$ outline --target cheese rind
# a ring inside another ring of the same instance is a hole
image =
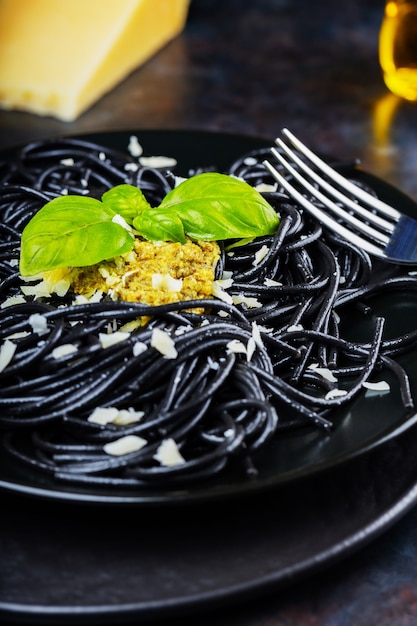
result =
[[[0,107],[7,109],[20,109],[43,115],[51,115],[65,121],[71,121],[75,119],[98,99],[180,33],[186,22],[189,0],[0,0]]]

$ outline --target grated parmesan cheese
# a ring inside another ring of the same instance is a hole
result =
[[[338,379],[336,378],[329,368],[320,367],[318,364],[312,364],[307,368],[313,370],[325,379],[331,382],[337,382]]]
[[[232,300],[235,305],[243,304],[247,306],[249,308],[258,308],[262,306],[262,305],[257,298],[240,295],[232,295]]]
[[[267,278],[265,278],[264,283],[265,286],[272,286],[270,287],[278,286],[282,286],[282,282],[277,281],[273,279]]]
[[[270,192],[276,192],[278,187],[277,183],[273,184],[263,183],[261,183],[257,185],[256,184],[255,189],[261,193]]]
[[[129,232],[132,232],[132,228],[120,214],[113,215],[112,222],[117,224],[121,226],[126,230]]]
[[[254,337],[250,337],[248,341],[247,348],[247,361],[250,362],[254,353],[255,353],[256,347],[256,341],[255,341]]]
[[[232,296],[225,291],[222,286],[220,282],[220,281],[217,280],[212,282],[212,295],[225,302],[229,304],[233,304],[233,301]]]
[[[47,325],[47,321],[44,315],[37,313],[33,313],[35,314],[30,315],[28,320],[34,332],[40,336],[48,333],[49,331]]]
[[[153,347],[165,357],[169,359],[175,359],[177,356],[177,351],[175,347],[175,344],[171,336],[165,331],[158,328],[154,328],[152,333],[151,342],[151,346]]]
[[[327,400],[335,399],[339,397],[342,397],[348,394],[346,390],[338,389],[333,389],[326,393],[325,398]]]
[[[68,343],[67,344],[63,344],[53,349],[52,354],[53,359],[58,359],[62,357],[66,356],[75,352],[77,352],[78,348],[74,344]]]
[[[143,153],[143,149],[141,145],[138,140],[138,137],[134,135],[131,135],[129,139],[128,148],[129,153],[135,158],[140,157]]]
[[[364,382],[362,386],[366,389],[367,389],[367,393],[375,394],[380,393],[386,393],[390,391],[390,386],[388,382],[386,381],[380,381],[378,382]]]
[[[294,332],[301,331],[303,330],[303,326],[300,324],[296,324],[288,326],[287,331],[288,332]]]
[[[111,333],[99,333],[99,340],[102,348],[105,349],[118,343],[122,342],[126,340],[130,337],[130,334],[125,332],[119,331]]]
[[[2,304],[1,302],[0,308],[6,308],[10,306],[13,306],[17,304],[22,304],[26,302],[25,298],[22,296],[9,296]]]
[[[270,250],[268,246],[264,245],[255,253],[254,259],[252,264],[255,266],[259,265],[264,258],[266,257]]]
[[[227,343],[227,348],[230,353],[238,354],[241,353],[246,355],[247,354],[247,350],[245,345],[239,340],[238,339],[234,339]]]
[[[231,277],[227,278],[222,277],[222,278],[217,280],[216,282],[222,289],[226,289],[230,288],[233,284],[233,280]]]
[[[149,157],[140,157],[139,161],[141,165],[157,169],[169,168],[173,168],[177,163],[177,159],[165,156],[151,156]]]
[[[170,467],[184,464],[185,460],[181,454],[176,443],[174,439],[168,438],[163,441],[158,448],[156,453],[153,458],[158,461],[162,466]]]
[[[0,348],[0,372],[4,371],[9,364],[12,360],[17,347],[18,346],[7,338],[2,344]]]
[[[255,320],[253,323],[252,321],[252,336],[256,344],[257,344],[262,347],[264,345],[263,342],[261,335],[261,330],[259,326]]]
[[[134,356],[137,356],[141,354],[147,350],[148,348],[148,346],[143,342],[137,341],[133,346],[133,347],[132,351]]]
[[[139,168],[139,166],[135,163],[126,163],[124,166],[124,170],[126,171],[137,172]]]
[[[133,409],[119,409],[115,407],[96,407],[88,418],[89,422],[101,425],[105,425],[112,423],[122,426],[138,422],[144,417],[144,411],[136,411]]]
[[[181,292],[183,284],[183,280],[181,278],[177,279],[173,277],[168,273],[154,273],[151,278],[152,284],[152,288],[156,290],[161,289],[170,292]]]
[[[8,335],[7,339],[11,340],[14,339],[19,339],[24,338],[29,336],[31,334],[27,331],[19,331]]]
[[[108,443],[104,445],[103,449],[106,454],[113,456],[120,456],[134,452],[135,452],[141,449],[147,444],[146,440],[138,436],[134,435],[127,435]]]

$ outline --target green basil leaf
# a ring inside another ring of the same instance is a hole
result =
[[[132,185],[126,184],[121,184],[110,189],[103,194],[101,200],[116,213],[120,214],[127,222],[132,223],[133,219],[144,210],[151,207],[149,203],[140,189]]]
[[[185,233],[193,239],[210,240],[222,240],[236,238],[244,238],[260,236],[274,233],[279,223],[279,218],[273,207],[264,199],[262,195],[247,183],[227,175],[216,173],[204,173],[188,179],[167,194],[160,205],[163,209],[175,211],[183,224]]]
[[[106,259],[112,258],[131,250],[134,244],[134,238],[127,230],[113,220],[115,213],[103,203],[92,198],[80,196],[63,196],[54,199],[46,204],[32,219],[25,228],[22,234],[20,264],[20,273],[24,276],[33,276],[42,271],[71,266],[79,267],[92,265]]]
[[[186,239],[182,222],[173,210],[162,210],[158,208],[151,209],[143,211],[141,215],[135,218],[133,222],[133,227],[146,239],[152,241],[171,241],[185,243]]]

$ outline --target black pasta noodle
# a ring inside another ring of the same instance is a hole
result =
[[[75,138],[31,143],[0,166],[0,345],[4,358],[13,351],[0,373],[0,429],[5,450],[20,462],[65,482],[145,489],[151,485],[176,486],[206,480],[232,468],[249,478],[256,474],[256,456],[273,438],[285,436],[285,432],[309,428],[331,433],[335,412],[363,392],[363,384],[382,371],[391,371],[398,382],[406,414],[415,410],[407,374],[397,359],[417,346],[417,330],[397,337],[384,337],[384,318],[377,317],[374,330],[362,341],[343,336],[343,311],[351,306],[367,315],[370,298],[376,294],[417,289],[417,279],[397,273],[373,281],[374,264],[365,252],[325,231],[280,189],[276,189],[262,164],[267,152],[260,149],[236,161],[227,173],[244,179],[253,186],[264,185],[264,195],[282,217],[277,233],[236,247],[225,241],[215,275],[220,279],[225,271],[233,278],[224,296],[158,306],[107,300],[74,305],[71,294],[45,298],[23,297],[18,267],[20,236],[25,224],[47,201],[63,193],[98,196],[116,184],[129,183],[140,187],[150,202],[157,204],[176,183],[172,171],[133,166],[133,160],[126,154]],[[90,422],[89,417],[97,407],[117,409],[138,418],[125,424]],[[129,332],[125,340],[103,349],[99,334],[118,331],[126,324],[145,317],[149,321]],[[144,446],[127,454],[109,455],[107,446],[124,435],[143,439]],[[167,359],[151,345],[155,329],[166,332],[174,342],[176,358]],[[181,460],[172,464],[159,461],[158,451],[165,441],[174,441]],[[43,318],[45,327],[41,333],[33,324],[34,316]],[[335,375],[323,377],[323,368]],[[73,346],[73,350],[61,351],[62,346]]]

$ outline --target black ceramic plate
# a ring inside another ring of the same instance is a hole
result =
[[[328,436],[320,431],[299,431],[277,438],[256,462],[259,472],[257,479],[249,480],[234,476],[227,476],[187,489],[172,491],[155,488],[144,491],[130,491],[59,484],[52,479],[20,465],[5,455],[0,455],[0,489],[48,499],[108,504],[124,504],[157,505],[210,500],[260,492],[296,481],[321,471],[326,471],[384,444],[415,424],[417,415],[406,416],[395,381],[387,375],[387,379],[392,383],[392,391],[386,395],[360,398],[345,411],[338,414],[333,431]],[[191,168],[215,166],[221,171],[226,169],[235,159],[252,150],[267,145],[265,140],[211,133],[172,131],[132,131],[91,135],[87,137],[108,147],[126,151],[130,135],[137,135],[146,155],[163,155],[176,157],[178,164],[175,172],[184,176]],[[400,292],[395,299],[380,297],[373,300],[374,314],[365,319],[352,311],[347,331],[357,339],[373,327],[374,315],[381,314],[388,317],[387,336],[414,329],[417,312],[417,296]],[[358,177],[375,188],[380,196],[390,201],[392,192],[388,185],[364,172],[359,172],[352,167],[345,167],[345,173]],[[417,357],[417,351],[408,355],[402,361],[410,375],[412,389],[417,397],[417,369],[413,363]],[[398,207],[408,213],[411,209],[404,195]]]
[[[160,509],[91,507],[69,503],[24,499],[12,494],[3,494],[0,521],[0,623],[66,625],[148,623],[161,618],[166,626],[179,618],[184,625],[227,623],[224,607],[233,608],[232,623],[257,624],[251,608],[262,615],[262,596],[273,593],[277,624],[281,606],[285,611],[285,587],[298,584],[295,591],[302,613],[310,583],[305,579],[326,567],[334,566],[337,594],[352,594],[352,589],[343,587],[346,572],[354,570],[355,562],[337,569],[335,564],[385,532],[417,503],[417,459],[413,438],[406,432],[384,445],[323,475],[316,475],[308,480],[285,485],[271,498],[261,494],[220,502]],[[381,545],[380,561],[387,561]],[[391,577],[389,561],[384,574]]]

